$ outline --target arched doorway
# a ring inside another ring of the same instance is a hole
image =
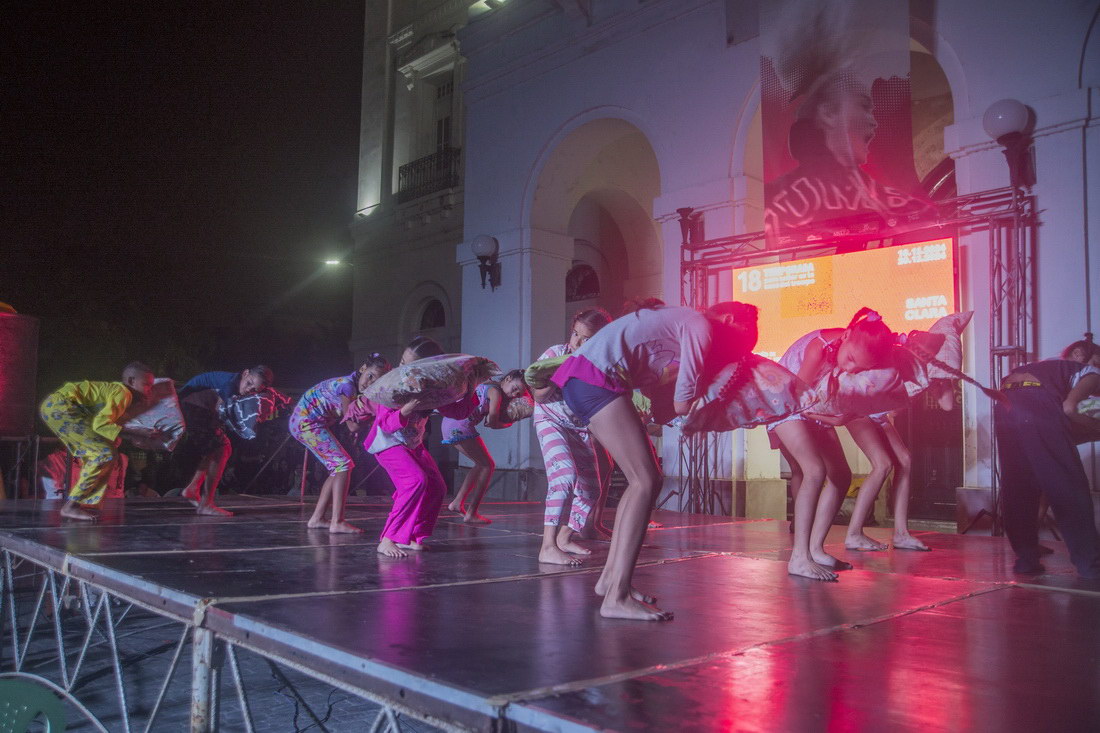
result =
[[[643,132],[630,122],[615,118],[603,118],[584,123],[567,134],[548,154],[536,178],[529,212],[533,245],[538,246],[540,237],[568,261],[563,272],[554,274],[560,280],[560,301],[549,303],[531,316],[542,323],[532,325],[533,334],[546,333],[548,344],[534,344],[535,350],[560,340],[574,311],[597,305],[618,316],[626,300],[643,297],[661,297],[662,245],[653,218],[653,201],[660,195],[660,175],[655,152]],[[576,286],[598,284],[598,292]]]

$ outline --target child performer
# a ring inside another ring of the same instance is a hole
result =
[[[394,504],[383,528],[377,552],[388,557],[406,557],[405,550],[420,551],[424,549],[423,541],[431,535],[446,493],[446,485],[438,467],[422,442],[430,412],[418,409],[420,401],[413,399],[398,409],[377,405],[375,420],[364,442],[365,449],[376,457],[395,485]],[[428,337],[416,337],[404,351],[400,364],[404,365],[418,359],[442,354],[443,350],[438,343]],[[469,415],[474,406],[474,389],[463,399],[437,411],[446,417],[461,419]]]
[[[1100,420],[1078,413],[1077,403],[1100,390],[1100,348],[1087,339],[1068,348],[1081,348],[1080,361],[1062,359],[1041,361],[1016,367],[1001,383],[1006,400],[995,402],[994,423],[1000,466],[1005,529],[1016,557],[1013,571],[1024,574],[1041,573],[1044,569],[1039,560],[1041,551],[1038,541],[1038,510],[1040,493],[1046,497],[1079,575],[1085,578],[1100,578],[1100,538],[1097,534],[1088,480],[1075,443],[1083,434],[1092,439],[1100,436]]]
[[[180,404],[187,428],[183,439],[174,456],[190,469],[189,464],[197,464],[192,479],[180,494],[195,506],[198,514],[233,516],[231,512],[215,505],[214,497],[232,451],[232,446],[224,430],[224,425],[217,412],[184,399],[194,393],[209,389],[215,391],[224,404],[234,396],[254,394],[272,385],[274,378],[272,370],[266,366],[261,365],[238,372],[219,371],[202,373],[189,380],[179,391]]]
[[[636,388],[646,391],[674,380],[673,410],[679,415],[686,415],[707,386],[707,380],[728,364],[746,356],[756,343],[756,307],[739,303],[719,303],[704,314],[686,307],[651,306],[611,322],[573,353],[551,378],[561,389],[565,401],[582,424],[587,423],[593,437],[605,447],[626,476],[629,484],[618,506],[608,559],[595,589],[602,597],[602,617],[658,621],[670,619],[673,615],[654,606],[655,600],[633,589],[631,581],[651,511],[661,484],[661,474],[650,440],[632,401],[632,391]]]
[[[908,532],[908,505],[911,487],[911,453],[893,423],[894,413],[880,413],[872,416],[855,418],[845,424],[853,440],[871,463],[872,469],[860,486],[850,520],[845,540],[845,547],[850,550],[863,551],[885,551],[888,546],[873,539],[863,532],[864,525],[881,488],[892,471],[894,492],[894,529],[892,544],[894,548],[922,551],[931,549]]]
[[[535,398],[534,425],[543,455],[548,484],[544,522],[544,532],[539,557],[540,563],[574,565],[580,562],[574,555],[590,555],[590,551],[573,541],[573,536],[583,530],[591,512],[600,505],[601,484],[596,451],[603,448],[594,446],[589,431],[576,417],[563,400],[558,385],[551,384],[532,391]],[[567,342],[550,347],[539,357],[538,361],[572,354],[612,320],[610,314],[602,308],[588,308],[574,314]]]
[[[324,381],[305,392],[291,413],[288,426],[290,434],[313,453],[324,465],[329,474],[323,485],[312,515],[307,524],[308,528],[318,528],[324,525],[324,516],[331,500],[332,510],[329,526],[329,533],[357,533],[363,531],[345,521],[344,510],[353,461],[331,430],[342,421],[351,403],[373,382],[389,370],[389,362],[379,354],[374,354],[355,372],[350,375]]]
[[[495,464],[476,428],[483,420],[487,428],[498,429],[511,425],[500,416],[505,397],[517,398],[525,394],[527,390],[522,370],[514,370],[507,373],[498,384],[487,382],[477,387],[476,392],[477,405],[468,417],[458,420],[444,417],[442,421],[443,445],[451,445],[474,463],[447,509],[463,514],[463,522],[475,524],[490,524],[491,520],[484,518],[476,512],[490,483]]]
[[[106,480],[118,455],[117,448],[122,436],[140,436],[155,440],[161,438],[158,430],[123,427],[125,413],[135,399],[144,400],[150,397],[154,380],[152,370],[142,363],[132,362],[124,368],[121,382],[102,382],[88,381],[67,383],[46,398],[40,409],[41,417],[74,457],[82,461],[79,477],[61,510],[61,517],[94,522],[96,516],[86,509],[96,506],[102,499]]]
[[[769,427],[791,469],[791,488],[794,499],[794,545],[788,565],[788,573],[818,580],[837,580],[836,570],[852,567],[824,551],[824,542],[841,501],[851,482],[851,473],[834,426],[844,423],[844,418],[810,414],[792,416]],[[788,349],[779,362],[806,383],[814,385],[828,369],[857,372],[876,367],[885,360],[894,341],[894,335],[874,310],[864,308],[857,312],[847,327],[817,330],[803,336]]]

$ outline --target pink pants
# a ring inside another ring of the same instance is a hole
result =
[[[599,497],[600,486],[596,458],[588,431],[572,429],[549,420],[536,420],[534,424],[543,455],[548,484],[544,521],[545,525],[559,526],[566,522],[576,533],[582,530],[590,513]],[[562,517],[566,504],[569,504],[568,517]]]
[[[394,504],[380,536],[401,544],[422,541],[431,535],[440,511],[446,492],[445,482],[434,460],[426,448],[421,445],[412,449],[402,446],[391,447],[376,454],[376,458],[386,471],[395,486],[393,497]]]

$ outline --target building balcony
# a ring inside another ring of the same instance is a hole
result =
[[[400,166],[398,177],[398,188],[394,197],[397,203],[404,203],[444,189],[458,186],[461,179],[461,148],[446,147],[432,154]]]

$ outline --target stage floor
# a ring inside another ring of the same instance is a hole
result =
[[[217,635],[294,659],[302,665],[464,727],[499,730],[503,718],[519,729],[567,730],[1096,730],[1100,715],[1100,582],[1077,580],[1060,543],[1045,562],[1049,573],[1021,582],[1010,573],[1011,553],[1004,539],[919,532],[933,552],[844,552],[842,527],[834,528],[835,553],[857,566],[828,585],[786,575],[787,523],[655,512],[662,527],[649,530],[634,582],[677,616],[665,624],[603,620],[593,585],[607,551],[606,543],[588,543],[596,552],[578,569],[537,563],[542,516],[540,504],[487,504],[482,511],[494,523],[479,528],[442,516],[430,551],[403,559],[380,558],[373,549],[388,506],[353,503],[347,514],[366,534],[334,536],[304,527],[310,509],[282,497],[232,497],[223,503],[238,513],[231,518],[198,517],[182,500],[106,502],[100,523],[60,523],[55,502],[0,503],[0,546],[186,620],[197,618]],[[888,540],[889,531],[870,529],[871,536]]]

